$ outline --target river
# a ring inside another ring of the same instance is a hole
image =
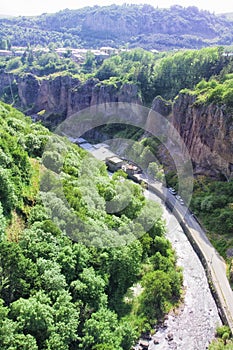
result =
[[[222,324],[218,312],[217,307],[210,291],[204,269],[200,261],[175,217],[167,209],[162,201],[155,195],[145,191],[146,196],[151,199],[161,203],[163,210],[163,215],[167,223],[167,236],[176,252],[177,258],[177,264],[183,268],[184,301],[177,312],[169,314],[165,321],[165,325],[159,328],[150,343],[149,350],[201,350],[208,349],[208,345],[214,338],[216,327]],[[158,344],[154,344],[155,338]],[[136,348],[139,349],[138,345]]]
[[[177,264],[183,268],[184,299],[182,304],[175,314],[171,312],[167,318],[164,325],[158,329],[150,342],[149,350],[203,350],[208,349],[209,344],[214,338],[216,327],[222,324],[216,305],[210,290],[204,269],[198,257],[193,249],[181,227],[176,219],[167,209],[164,203],[153,193],[145,191],[145,196],[152,200],[160,203],[163,209],[163,216],[167,223],[167,237],[170,241],[177,255]],[[88,143],[88,151],[92,153],[97,159],[102,160],[114,154],[102,144],[94,146],[91,150]],[[139,344],[134,349],[140,349]],[[158,344],[153,344],[155,339]]]

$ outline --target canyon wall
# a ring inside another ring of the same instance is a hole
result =
[[[173,103],[169,105],[167,101],[157,98],[153,101],[153,109],[166,117],[179,133],[188,150],[194,166],[194,173],[223,178],[228,179],[233,175],[233,113],[223,105],[219,106],[212,104],[207,105],[201,104],[197,104],[195,96],[187,94],[179,94]],[[171,127],[171,137],[173,131]]]
[[[128,83],[105,84],[94,78],[91,78],[82,83],[79,79],[66,75],[59,75],[55,77],[39,78],[32,74],[26,74],[22,76],[15,76],[12,74],[6,74],[1,74],[0,89],[0,96],[9,93],[9,103],[16,101],[15,106],[23,111],[37,120],[41,119],[46,125],[55,126],[68,117],[91,106],[115,102],[123,102],[141,104],[141,101],[137,85]],[[11,87],[14,86],[15,99],[11,98]]]
[[[0,87],[0,95],[9,94],[9,99],[16,100],[15,105],[22,110],[36,119],[40,119],[47,125],[54,127],[67,118],[80,111],[92,106],[117,102],[124,102],[142,105],[138,88],[135,84],[105,84],[94,78],[89,79],[83,83],[78,79],[68,75],[44,78],[38,78],[30,73],[23,76],[15,76],[11,74],[1,74]],[[232,111],[227,110],[226,105],[218,106],[214,104],[205,105],[201,104],[197,104],[196,96],[187,94],[179,94],[173,103],[166,101],[159,97],[155,98],[152,104],[152,110],[161,114],[173,125],[180,135],[188,150],[194,166],[194,173],[229,179],[233,174],[233,115]],[[164,162],[169,162],[169,158],[166,152],[161,152]],[[172,127],[169,135],[172,136]]]

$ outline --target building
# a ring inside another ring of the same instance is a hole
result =
[[[159,52],[159,51],[155,49],[153,49],[149,51],[153,52],[151,53],[158,54]]]
[[[109,54],[105,53],[104,51],[98,50],[90,50],[94,55],[96,60],[99,61],[105,60],[105,59],[109,58]]]
[[[85,57],[77,53],[72,53],[72,56],[71,57],[73,60],[74,61],[77,63],[83,63],[85,61]]]
[[[132,164],[127,163],[123,165],[122,166],[122,170],[123,170],[130,176],[134,175],[135,174],[141,173],[141,169],[137,166]]]
[[[122,169],[122,167],[125,163],[125,161],[120,158],[116,156],[112,156],[114,157],[110,157],[106,158],[105,162],[108,168],[111,172],[114,172],[118,170]]]

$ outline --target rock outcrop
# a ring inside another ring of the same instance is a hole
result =
[[[160,113],[162,116],[167,117],[171,114],[172,110],[172,103],[170,101],[166,101],[166,100],[159,96],[155,97],[152,103],[152,107],[151,107],[153,111]]]
[[[57,126],[60,122],[74,114],[89,107],[102,104],[108,105],[112,103],[123,102],[131,103],[140,105],[141,103],[139,92],[136,84],[106,84],[94,78],[89,79],[85,82],[82,82],[78,79],[67,75],[43,78],[38,78],[31,74],[19,76],[4,73],[1,74],[0,89],[0,95],[4,94],[7,89],[11,92],[10,86],[17,90],[18,99],[16,107],[20,108],[29,115],[33,116],[37,119],[41,119],[45,124],[53,127]],[[161,114],[179,133],[187,148],[194,166],[194,173],[217,177],[224,177],[228,180],[233,174],[233,131],[232,114],[227,110],[225,106],[218,106],[214,104],[204,105],[196,104],[196,96],[187,94],[180,94],[173,103],[166,101],[160,97],[156,97],[152,104],[152,110]],[[163,163],[169,166],[172,162],[165,145],[161,151],[161,156]],[[172,128],[168,133],[172,139]],[[130,118],[134,118],[133,114]]]
[[[65,119],[73,114],[91,106],[108,103],[123,102],[141,104],[138,88],[135,84],[123,84],[119,83],[115,84],[105,84],[94,78],[89,79],[85,82],[81,82],[79,79],[66,75],[60,75],[55,77],[39,78],[30,73],[23,76],[17,76],[1,74],[0,93],[1,96],[8,87],[9,91],[14,81],[18,97],[16,106],[28,114],[35,117],[36,120],[40,119],[48,125],[55,126]]]
[[[194,170],[195,174],[203,174],[215,177],[224,177],[228,179],[233,176],[233,131],[232,114],[226,108],[226,106],[218,106],[214,104],[204,105],[197,104],[195,96],[187,94],[181,94],[175,99],[170,114],[169,108],[166,101],[162,102],[162,100],[153,103],[153,109],[167,117],[171,123],[179,133],[187,148],[194,166]]]

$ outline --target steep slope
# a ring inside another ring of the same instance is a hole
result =
[[[152,109],[168,118],[171,123],[179,133],[188,150],[194,166],[194,172],[196,175],[200,174],[212,177],[227,179],[233,176],[233,147],[232,142],[233,138],[232,117],[232,112],[223,104],[219,105],[215,103],[205,104],[207,103],[198,103],[198,97],[192,94],[186,93],[180,93],[173,103],[168,102],[159,98],[154,99]]]
[[[127,45],[131,47],[136,47],[140,46],[145,48],[162,50],[176,48],[198,48],[206,46],[210,44],[232,44],[232,31],[233,23],[224,16],[216,16],[206,11],[200,11],[194,5],[186,8],[176,5],[168,9],[163,9],[155,8],[149,5],[124,5],[120,6],[114,5],[103,7],[96,6],[92,7],[88,7],[78,10],[68,10],[61,11],[55,14],[46,14],[36,17],[21,17],[10,19],[0,19],[0,26],[3,36],[9,37],[14,45],[40,44],[47,45],[51,42],[59,42],[65,46],[88,47],[98,47],[108,45],[112,46]]]
[[[105,164],[96,160],[76,145],[69,142],[67,138],[54,135],[39,123],[33,123],[21,113],[8,105],[0,103],[0,278],[1,282],[0,295],[0,350],[19,349],[41,350],[78,348],[82,349],[107,348],[118,350],[129,350],[139,335],[144,323],[154,325],[155,321],[164,315],[180,297],[182,276],[175,264],[176,259],[170,243],[164,236],[165,226],[161,219],[162,211],[158,203],[148,202],[143,195],[143,188],[118,174],[109,178]],[[145,286],[135,309],[132,298],[125,303],[125,293],[136,282],[140,282],[142,275]],[[146,284],[147,279],[157,284],[158,277],[162,280],[161,285],[157,286],[158,294],[155,307],[154,295]],[[108,213],[106,203],[114,202],[115,212]],[[144,263],[150,268],[144,272],[142,268]],[[130,314],[131,307],[136,310]],[[145,223],[149,229],[145,232]]]
[[[223,174],[227,178],[233,175],[233,146],[232,142],[233,138],[232,117],[231,113],[227,112],[225,106],[219,106],[213,103],[209,105],[195,105],[196,98],[187,94],[181,94],[175,102],[173,108],[172,123],[179,132],[189,151],[192,159],[196,166],[196,173],[198,173],[215,176]]]
[[[55,77],[51,76],[40,79],[32,74],[25,74],[22,76],[18,76],[11,74],[1,74],[0,93],[1,96],[7,88],[8,94],[8,100],[13,103],[11,92],[13,85],[15,94],[17,100],[15,104],[30,115],[34,115],[38,119],[42,119],[45,124],[50,126],[54,126],[58,124],[63,120],[73,114],[81,110],[89,107],[93,105],[111,102],[118,102],[141,103],[141,99],[139,93],[138,88],[135,84],[129,83],[107,84],[94,78],[87,79],[85,82],[81,82],[80,80],[69,75],[59,75]]]

